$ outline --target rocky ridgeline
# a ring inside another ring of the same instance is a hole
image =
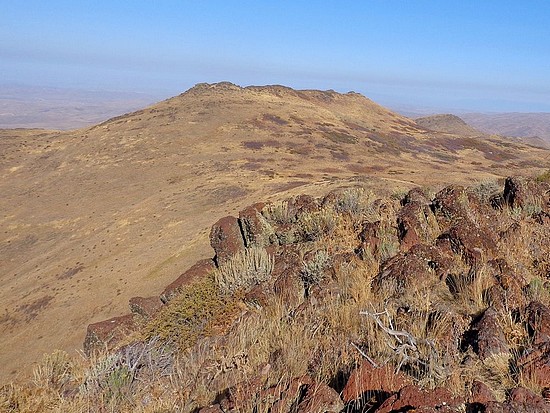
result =
[[[435,412],[550,412],[550,217],[550,184],[522,178],[507,178],[503,189],[499,191],[470,190],[457,185],[446,187],[430,198],[421,189],[413,189],[401,200],[399,209],[392,212],[384,200],[375,200],[370,204],[379,216],[389,215],[397,244],[394,253],[388,255],[388,238],[382,220],[364,220],[354,227],[356,243],[350,251],[335,251],[320,280],[304,277],[304,266],[319,259],[315,251],[301,254],[299,245],[317,240],[319,231],[327,230],[326,226],[299,227],[297,217],[315,214],[329,208],[351,211],[354,205],[343,205],[342,192],[334,192],[319,200],[306,195],[290,199],[278,216],[265,204],[255,204],[241,211],[238,218],[229,216],[221,219],[211,228],[210,238],[215,258],[199,261],[165,289],[159,297],[130,299],[131,314],[89,325],[84,347],[87,354],[106,347],[112,348],[138,327],[136,320],[153,319],[179,292],[223,266],[239,253],[255,247],[264,248],[275,261],[269,280],[246,289],[242,301],[260,307],[267,305],[269,295],[278,296],[296,316],[307,307],[318,305],[344,293],[331,274],[345,263],[377,259],[380,265],[371,285],[373,293],[384,297],[386,313],[399,317],[400,330],[384,322],[381,314],[365,314],[379,324],[401,358],[399,367],[367,357],[345,376],[342,385],[328,385],[308,375],[288,378],[275,385],[266,386],[264,376],[271,366],[267,363],[254,380],[234,384],[221,392],[215,403],[199,410],[203,413],[239,411],[253,400],[262,400],[268,412],[328,412],[351,411],[400,412],[410,411]],[[462,368],[491,365],[504,359],[504,369],[515,381],[502,385],[504,393],[496,394],[495,376],[467,377],[468,388],[460,392],[437,386],[422,386],[426,379],[448,377],[451,363]],[[424,314],[435,325],[445,318],[447,328],[435,344],[426,339],[423,344],[409,332]],[[428,310],[416,308],[419,295],[436,297]],[[437,350],[439,363],[428,363],[436,352],[418,350],[422,345]],[[476,307],[474,294],[484,303],[483,308]],[[526,340],[512,340],[512,332]],[[532,383],[530,390],[517,384]],[[250,306],[244,312],[256,310]]]

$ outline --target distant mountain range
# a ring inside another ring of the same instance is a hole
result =
[[[38,87],[22,85],[0,85],[0,128],[38,128],[64,130],[89,126],[115,116],[147,106],[159,100],[159,96],[140,93],[108,91],[92,91],[77,89],[46,87]]]
[[[525,137],[532,138],[537,137],[547,142],[550,142],[550,113],[466,113],[459,115],[462,119],[472,126],[484,132],[514,137]]]

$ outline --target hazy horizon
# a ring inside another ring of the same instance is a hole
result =
[[[472,1],[461,2],[397,1],[287,3],[237,2],[146,1],[97,3],[82,1],[55,1],[4,2],[0,19],[0,78],[2,83],[87,90],[142,93],[160,98],[174,96],[201,82],[229,81],[242,85],[282,84],[299,89],[333,89],[339,92],[356,91],[388,107],[410,106],[459,111],[506,112],[550,112],[550,47],[546,40],[550,33],[545,17],[550,15],[550,4],[543,1],[524,2],[514,1],[485,3]]]

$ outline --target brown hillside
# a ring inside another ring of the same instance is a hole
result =
[[[472,127],[459,117],[451,114],[439,114],[415,119],[416,123],[423,128],[435,131],[467,136],[479,136],[484,134]]]
[[[0,135],[0,193],[0,233],[1,279],[0,357],[2,381],[13,377],[17,371],[28,372],[30,365],[55,347],[70,351],[80,348],[87,324],[124,313],[129,297],[157,294],[195,261],[209,256],[208,237],[211,222],[222,216],[233,213],[258,200],[276,200],[300,193],[319,194],[353,181],[388,194],[418,185],[435,186],[509,175],[518,169],[524,173],[538,173],[548,166],[549,152],[501,138],[476,138],[439,133],[421,128],[413,121],[391,112],[360,95],[315,91],[297,91],[280,86],[242,88],[228,83],[201,84],[176,97],[134,113],[118,117],[91,128],[67,132],[28,130],[1,130]]]

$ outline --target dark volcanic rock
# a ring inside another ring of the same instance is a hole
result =
[[[160,296],[160,299],[165,303],[170,300],[173,296],[177,294],[180,289],[204,277],[208,276],[216,268],[213,259],[204,259],[199,261],[181,275],[169,285],[168,285]]]
[[[210,243],[215,252],[215,261],[217,266],[221,266],[237,253],[244,250],[245,246],[239,223],[237,218],[230,216],[228,216],[221,219],[215,224],[212,227],[210,234]]]
[[[404,200],[404,205],[400,210],[397,215],[398,234],[402,251],[407,251],[414,245],[418,243],[430,243],[439,230],[437,222],[434,215],[431,210],[428,201],[420,191],[415,188],[408,193]]]
[[[381,272],[377,275],[373,281],[373,286],[376,291],[382,290],[393,292],[397,295],[403,294],[409,287],[422,288],[438,283],[445,278],[452,262],[450,257],[442,253],[438,248],[423,244],[415,244],[408,252],[399,254],[387,262]]]
[[[504,353],[508,353],[510,349],[507,343],[502,329],[499,324],[498,315],[497,311],[493,307],[489,307],[482,316],[474,325],[473,330],[477,333],[474,343],[474,349],[481,359],[484,359],[492,355]]]
[[[265,247],[276,242],[277,238],[275,232],[271,226],[261,213],[261,210],[265,207],[265,203],[257,203],[242,210],[239,214],[239,221],[246,247],[254,246]]]
[[[96,323],[88,325],[87,332],[84,342],[84,348],[85,354],[89,356],[96,350],[103,351],[107,348],[114,348],[122,339],[135,330],[136,326],[132,314],[116,317]]]
[[[395,395],[387,399],[375,412],[378,413],[404,412],[410,411],[423,412],[458,412],[464,410],[458,410],[464,405],[464,400],[458,397],[454,397],[447,389],[441,388],[437,388],[433,390],[423,390],[416,386],[411,385],[403,388]]]
[[[159,297],[156,296],[152,297],[145,298],[141,297],[134,297],[129,300],[129,304],[130,310],[133,314],[139,315],[147,319],[152,317],[163,307],[163,303]]]

